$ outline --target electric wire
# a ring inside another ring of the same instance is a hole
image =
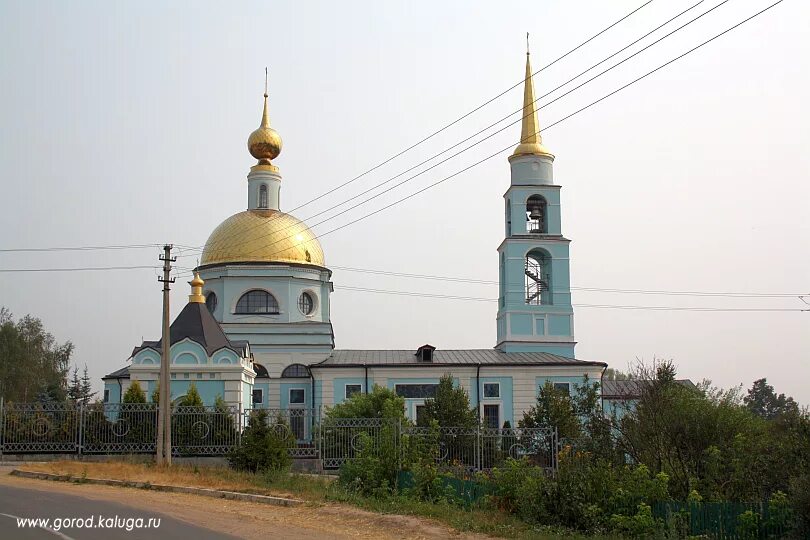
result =
[[[322,220],[312,226],[314,228],[361,206],[383,195],[392,191],[477,146],[520,122],[526,117],[537,112],[574,92],[630,60],[728,2],[730,0],[724,0],[672,31],[575,87],[560,95],[529,113],[506,125],[448,157],[388,188],[332,216]],[[375,185],[332,206],[305,218],[304,222],[336,209],[381,187],[431,161],[492,128],[514,115],[523,111],[522,107],[493,123],[405,170]],[[639,42],[705,1],[700,0],[643,35],[549,91],[534,100],[532,105],[563,87]],[[256,228],[264,226],[278,218],[273,216],[266,222],[260,222],[245,231],[218,238],[216,245],[220,245],[232,238]],[[257,249],[261,249],[296,236],[294,234]],[[292,224],[281,229],[281,231],[299,227],[298,224]],[[231,248],[247,242],[243,241],[229,244]],[[193,250],[199,252],[203,250],[204,246],[195,246]],[[279,231],[273,231],[257,238],[266,237]],[[303,205],[290,210],[292,212],[302,207]]]
[[[655,73],[692,53],[771,9],[785,0],[777,0],[777,1],[690,49],[603,96],[597,99],[556,121],[537,133],[548,130],[561,123],[626,89]],[[441,184],[489,160],[510,149],[515,143],[511,143],[507,146],[445,177],[410,194],[367,214],[318,235],[313,235],[313,239],[321,238],[355,224],[397,205]],[[286,238],[268,244],[251,252],[260,250],[279,242],[294,237],[291,235]],[[354,206],[332,217],[340,215],[354,208]],[[284,249],[275,252],[281,253]]]

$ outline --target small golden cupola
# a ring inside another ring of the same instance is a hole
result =
[[[544,156],[554,159],[553,155],[542,143],[542,137],[540,133],[539,121],[536,107],[529,48],[528,47],[528,33],[527,35],[527,45],[525,74],[523,107],[522,112],[522,125],[520,142],[512,154],[512,156],[518,156],[533,155]]]
[[[267,70],[266,71],[263,114],[260,126],[250,134],[247,143],[248,149],[251,155],[258,160],[256,167],[266,168],[277,172],[278,169],[270,162],[280,154],[282,147],[282,140],[278,132],[270,126],[268,107]]]
[[[191,287],[191,293],[189,296],[189,303],[205,303],[205,297],[202,293],[202,288],[205,282],[200,278],[199,272],[195,271],[193,279],[189,283]]]

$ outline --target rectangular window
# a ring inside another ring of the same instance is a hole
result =
[[[216,378],[216,374],[214,373],[210,373],[209,376],[210,379],[214,379]]]
[[[496,429],[500,427],[500,409],[499,405],[493,404],[488,404],[483,406],[484,423],[487,428],[491,428]]]
[[[109,402],[109,390],[107,389],[104,390],[103,398],[103,402],[105,403]]]
[[[361,392],[362,388],[360,384],[345,384],[345,399],[349,399],[352,396]]]
[[[484,383],[483,388],[483,392],[484,398],[500,398],[500,383]]]
[[[255,405],[264,403],[263,402],[263,389],[253,389],[252,392],[252,403]]]
[[[436,389],[438,385],[436,384],[395,384],[395,393],[399,396],[408,399],[415,399],[419,398],[423,399],[435,397]]]
[[[553,385],[554,389],[561,392],[565,393],[566,395],[570,395],[570,383],[568,382],[554,382]]]
[[[189,373],[183,373],[183,378],[185,379],[189,379],[190,376]]]
[[[298,389],[294,388],[289,390],[289,404],[305,404],[305,393],[304,389]]]
[[[171,373],[171,377],[172,379],[176,379],[177,377],[177,373]]]
[[[203,374],[201,373],[197,373],[196,376],[197,374],[197,379],[201,379],[203,378]]]
[[[426,408],[425,405],[415,405],[415,416],[416,416],[415,420],[417,426],[424,426],[428,424],[424,416]]]

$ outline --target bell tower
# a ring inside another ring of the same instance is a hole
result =
[[[571,303],[569,272],[569,240],[562,235],[560,200],[560,186],[554,184],[553,173],[554,156],[542,143],[535,101],[529,52],[527,50],[521,141],[510,157],[511,183],[505,194],[505,238],[499,247],[499,307],[497,317],[497,349],[507,352],[546,352],[574,358],[573,309]]]

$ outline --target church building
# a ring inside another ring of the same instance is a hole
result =
[[[509,158],[510,180],[504,195],[504,238],[498,249],[500,293],[496,320],[496,341],[492,349],[447,350],[418,342],[409,350],[336,350],[331,315],[332,275],[318,239],[302,221],[280,210],[281,172],[272,162],[282,152],[282,139],[270,124],[266,92],[261,125],[248,138],[248,152],[258,160],[247,175],[247,209],[225,219],[209,236],[193,280],[189,302],[171,325],[171,399],[180,399],[193,382],[207,405],[219,398],[245,409],[256,408],[317,410],[334,405],[359,392],[368,392],[376,385],[392,389],[406,400],[406,414],[415,421],[427,399],[433,396],[440,377],[448,372],[465,389],[488,427],[500,427],[507,421],[513,426],[534,403],[539,389],[548,382],[568,392],[585,379],[599,381],[607,363],[575,359],[574,321],[569,280],[569,240],[563,235],[560,189],[553,176],[554,156],[543,144],[537,115],[530,60],[527,52],[521,141]],[[127,366],[104,377],[106,401],[117,403],[131,382],[137,379],[148,393],[154,391],[159,376],[161,342],[147,340],[133,350]]]

